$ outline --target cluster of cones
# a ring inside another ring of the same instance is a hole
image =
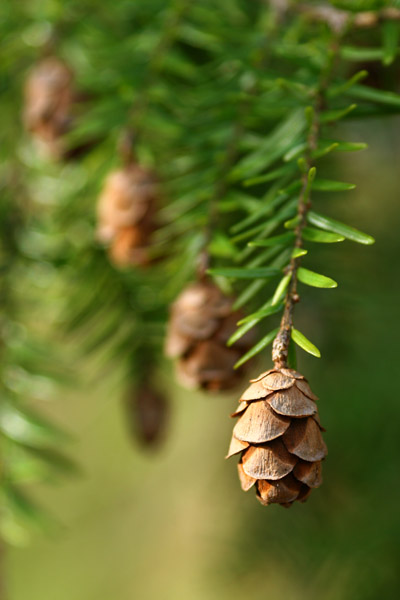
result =
[[[239,407],[232,416],[238,417],[233,433],[228,456],[240,454],[238,469],[242,489],[246,491],[255,486],[258,500],[264,505],[277,503],[288,508],[295,501],[305,502],[313,488],[319,487],[322,481],[322,461],[328,452],[322,438],[317,406],[317,399],[304,376],[292,369],[276,367],[255,378],[241,397]],[[181,383],[189,388],[200,388],[208,390],[223,390],[234,386],[242,374],[232,368],[239,358],[251,345],[252,339],[243,339],[233,347],[226,347],[227,340],[234,332],[241,315],[232,310],[232,300],[224,295],[212,282],[207,280],[190,284],[180,295],[172,306],[165,348],[167,356],[177,359],[177,376]]]
[[[327,452],[322,436],[315,396],[304,377],[292,369],[276,367],[254,379],[241,397],[239,407],[232,416],[238,417],[233,433],[228,456],[240,454],[238,469],[242,489],[246,491],[255,486],[258,500],[264,505],[278,503],[286,507],[296,501],[305,502],[312,489],[322,484],[321,463]],[[253,343],[253,335],[247,334],[230,347],[226,345],[243,315],[233,309],[233,301],[208,279],[203,278],[185,287],[171,307],[165,350],[166,356],[176,359],[177,377],[184,386],[212,391],[226,390],[236,385],[242,376],[243,369],[234,370],[234,365]],[[135,161],[132,154],[127,152],[124,166],[110,173],[106,179],[98,203],[97,238],[107,246],[110,259],[117,267],[150,265],[151,237],[156,228],[156,214],[159,189],[154,174]],[[72,70],[59,58],[49,57],[39,62],[32,70],[26,82],[24,118],[25,125],[41,148],[52,158],[66,157],[65,135],[71,130],[77,98]],[[153,444],[159,440],[165,428],[167,405],[163,395],[143,384],[130,398],[130,412],[134,417],[136,433],[144,444]]]
[[[283,368],[274,368],[254,379],[241,397],[239,406],[233,416],[240,417],[234,428],[228,456],[240,454],[238,469],[242,489],[246,491],[255,486],[258,500],[265,506],[276,502],[288,508],[294,501],[304,502],[311,492],[312,488],[319,487],[322,481],[321,464],[327,453],[326,446],[322,438],[316,402],[318,398],[313,394],[307,381],[302,375],[291,369]]]
[[[218,287],[210,281],[198,281],[187,286],[178,297],[171,307],[165,350],[167,357],[178,359],[176,366],[178,379],[185,386],[191,389],[198,388],[209,390],[223,390],[231,388],[239,381],[243,371],[234,369],[234,365],[248,348],[251,341],[248,336],[242,338],[232,347],[227,347],[227,342],[235,331],[237,322],[243,316],[240,312],[232,310],[232,299],[224,295]]]
[[[98,202],[98,219],[97,236],[100,241],[108,246],[110,258],[115,265],[123,267],[128,266],[144,266],[150,263],[150,238],[156,227],[155,221],[158,187],[156,180],[152,173],[131,159],[123,168],[113,171],[108,175]]]
[[[155,228],[155,216],[157,193],[157,185],[153,174],[130,158],[122,168],[109,174],[105,182],[98,204],[98,239],[109,247],[109,256],[116,266],[141,265],[149,264],[149,245],[150,237]],[[73,71],[65,62],[55,56],[48,56],[37,63],[31,70],[25,83],[23,120],[26,128],[42,152],[47,156],[54,159],[70,158],[78,155],[86,148],[82,147],[71,149],[66,146],[66,135],[72,130],[78,105],[83,99],[75,90],[75,79]]]

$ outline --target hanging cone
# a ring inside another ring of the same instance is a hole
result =
[[[238,417],[233,433],[227,458],[240,453],[239,468],[239,478],[244,492],[255,486],[258,499],[264,506],[275,502],[287,507],[297,500],[304,503],[313,487],[318,487],[322,484],[321,463],[327,453],[327,448],[322,438],[316,403],[318,399],[313,393],[304,377],[292,369],[274,368],[264,373],[254,380],[242,395],[238,409],[232,416]]]
[[[168,405],[165,396],[147,385],[143,385],[128,396],[127,403],[127,410],[129,423],[133,434],[143,445],[150,446],[158,444],[164,436],[168,417]]]
[[[72,121],[72,109],[74,102],[74,76],[72,70],[62,61],[55,57],[47,57],[34,66],[27,78],[24,91],[24,105],[23,118],[26,128],[32,135],[43,153],[52,158],[59,159],[64,155],[65,151],[64,135],[70,130]]]
[[[103,243],[109,245],[109,254],[112,261],[118,266],[144,266],[150,262],[149,249],[150,239],[155,227],[155,216],[158,187],[154,177],[148,170],[133,162],[131,162],[121,169],[110,173],[105,182],[98,204],[98,215],[97,238]]]
[[[40,152],[45,156],[54,160],[65,160],[78,159],[86,154],[100,142],[99,138],[92,138],[76,141],[71,145],[66,136],[72,129],[79,114],[83,114],[85,110],[85,104],[92,99],[90,94],[78,92],[75,87],[75,78],[73,70],[63,61],[54,56],[48,56],[37,63],[28,74],[24,90],[24,99],[23,120],[25,127],[31,134]]]
[[[201,281],[191,284],[186,287],[171,307],[165,350],[166,355],[171,358],[178,358],[177,367],[177,374],[179,381],[187,388],[201,388],[209,390],[220,390],[232,388],[239,380],[243,371],[233,369],[234,365],[243,353],[247,350],[252,340],[248,338],[239,340],[233,347],[227,347],[226,342],[236,329],[236,323],[243,315],[238,312],[232,312],[232,299],[225,296],[216,285],[209,281]]]

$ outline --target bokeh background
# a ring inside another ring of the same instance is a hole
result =
[[[236,404],[236,395],[208,397],[176,388],[165,372],[161,381],[173,394],[169,433],[163,447],[148,453],[130,441],[121,405],[118,373],[114,380],[84,386],[88,364],[74,362],[81,385],[75,389],[59,387],[58,399],[48,408],[76,437],[72,450],[84,470],[80,480],[36,491],[38,496],[63,526],[52,536],[36,535],[30,547],[8,551],[9,592],[12,600],[99,600],[168,599],[214,600],[250,598],[353,600],[397,599],[399,578],[399,467],[400,449],[398,429],[400,407],[397,395],[400,325],[398,314],[400,285],[399,250],[400,120],[391,118],[383,122],[350,123],[342,133],[370,143],[370,149],[338,164],[342,179],[357,182],[357,189],[342,196],[332,208],[376,237],[376,245],[366,248],[344,243],[319,255],[326,273],[341,282],[337,290],[309,294],[308,305],[301,314],[323,354],[321,360],[300,356],[300,364],[321,399],[320,409],[330,453],[324,467],[324,485],[303,505],[295,505],[289,510],[259,505],[251,492],[245,494],[239,490],[234,459],[223,462],[230,436],[231,425],[228,414]]]
[[[33,201],[25,204],[31,212],[28,237],[18,243],[32,263],[21,267],[12,283],[26,300],[24,321],[34,332],[54,338],[55,357],[62,356],[62,378],[37,381],[36,407],[72,434],[67,450],[79,466],[79,475],[30,486],[32,496],[55,521],[45,532],[33,530],[29,544],[7,548],[3,561],[8,600],[242,600],[286,599],[291,600],[398,600],[400,580],[400,490],[399,469],[400,455],[398,381],[399,366],[400,232],[400,119],[393,117],[346,120],[338,134],[341,139],[369,143],[368,151],[345,154],[323,166],[328,178],[357,183],[356,190],[318,198],[325,212],[375,236],[375,246],[360,246],[349,242],[320,248],[313,258],[313,267],[340,282],[337,290],[305,290],[298,311],[298,329],[305,331],[323,352],[320,361],[299,351],[299,366],[320,398],[319,409],[329,450],[324,466],[324,483],[304,505],[261,507],[252,493],[240,491],[234,459],[224,461],[233,425],[229,418],[241,390],[225,395],[206,395],[183,390],[175,382],[168,364],[157,374],[159,386],[172,398],[166,439],[156,448],[144,449],[132,436],[124,408],[126,365],[104,368],[104,356],[82,352],[83,336],[65,336],[56,319],[66,288],[56,267],[42,255],[52,254],[51,209],[58,204],[83,204],[89,217],[68,228],[69,243],[80,252],[80,239],[92,239],[93,204],[100,182],[114,160],[106,154],[116,141],[100,147],[84,165],[42,166],[24,140],[13,144],[20,134],[21,91],[24,77],[47,30],[47,20],[58,20],[64,5],[54,2],[5,2],[0,11],[5,42],[5,63],[0,69],[0,87],[4,90],[1,157],[28,172],[26,184]],[[132,89],[123,85],[113,71],[118,61],[112,53],[122,34],[116,25],[131,8],[121,0],[115,13],[105,3],[86,1],[82,10],[77,2],[67,3],[77,35],[64,40],[63,53],[81,68],[81,87],[92,88],[93,65],[106,62],[97,82],[101,108],[92,122],[96,135],[110,128],[117,130],[125,116],[107,104],[107,90],[119,97],[121,107],[130,105]],[[19,203],[26,191],[18,176],[7,177],[7,197]],[[131,73],[129,40],[120,46],[123,57],[118,74]],[[268,353],[253,367],[255,373],[270,367]],[[106,29],[99,32],[88,17],[92,10]],[[111,44],[99,50],[99,38],[108,30]],[[77,40],[80,35],[94,61],[90,63]],[[159,2],[151,0],[142,19],[146,19]],[[44,305],[48,314],[42,323],[40,315]],[[80,293],[78,280],[70,294]],[[86,182],[89,170],[96,184]]]

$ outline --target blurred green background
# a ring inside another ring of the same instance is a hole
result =
[[[349,122],[343,130],[344,138],[369,142],[370,149],[337,163],[341,181],[357,182],[357,190],[319,201],[328,203],[324,210],[376,236],[376,245],[364,248],[347,242],[321,250],[319,258],[325,273],[340,282],[337,291],[310,291],[299,312],[299,328],[307,331],[322,351],[322,360],[301,356],[299,365],[320,397],[320,412],[330,453],[324,466],[324,485],[312,494],[307,503],[285,510],[278,506],[261,507],[251,491],[246,494],[239,489],[234,458],[224,463],[232,424],[227,415],[235,406],[237,395],[208,397],[176,388],[168,371],[161,375],[160,385],[170,392],[173,400],[168,435],[163,447],[148,453],[130,440],[120,400],[123,393],[117,371],[112,378],[66,388],[59,386],[56,400],[47,411],[77,436],[71,450],[83,468],[82,478],[36,490],[36,496],[61,523],[59,530],[47,537],[37,533],[29,547],[7,551],[10,600],[176,600],[226,600],[283,598],[293,600],[392,600],[399,598],[399,511],[400,405],[397,395],[399,364],[399,339],[400,121],[390,118],[384,121]],[[86,381],[87,363],[71,359],[77,378]],[[258,365],[262,371],[269,363]]]

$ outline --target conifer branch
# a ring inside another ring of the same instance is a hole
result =
[[[175,0],[167,13],[159,39],[152,52],[149,58],[146,74],[142,89],[133,103],[131,110],[131,118],[134,130],[132,135],[136,137],[140,128],[140,124],[149,105],[149,92],[153,84],[157,81],[157,77],[162,66],[163,60],[170,47],[174,42],[180,22],[189,6],[191,0]]]
[[[218,201],[225,196],[229,188],[229,175],[237,160],[240,153],[240,141],[245,132],[244,122],[251,108],[251,99],[255,97],[260,90],[260,82],[256,79],[252,83],[247,91],[247,95],[239,103],[237,114],[237,118],[232,127],[232,133],[228,143],[226,151],[217,176],[217,181],[211,198],[209,203],[208,220],[205,228],[204,245],[199,257],[198,274],[200,278],[204,277],[205,272],[211,267],[210,263],[209,246],[212,240],[213,233],[213,229],[217,219],[218,209]],[[261,50],[252,62],[252,67],[262,67],[265,71],[269,61],[272,44],[279,32],[279,26],[287,6],[272,3],[271,23],[265,32],[265,36]]]
[[[299,197],[297,213],[297,222],[295,230],[294,250],[303,248],[303,230],[306,225],[308,213],[311,207],[310,193],[316,170],[314,164],[313,153],[317,150],[321,124],[320,116],[324,106],[325,95],[333,70],[339,42],[335,41],[332,45],[328,67],[322,75],[320,83],[314,95],[314,100],[311,110],[311,120],[307,137],[304,161],[302,165],[303,173],[301,179],[301,189]],[[284,303],[284,309],[280,324],[279,332],[273,341],[272,358],[277,368],[287,367],[293,322],[293,313],[295,305],[300,300],[297,289],[298,279],[297,273],[301,262],[301,257],[293,254],[285,273],[290,279]]]

